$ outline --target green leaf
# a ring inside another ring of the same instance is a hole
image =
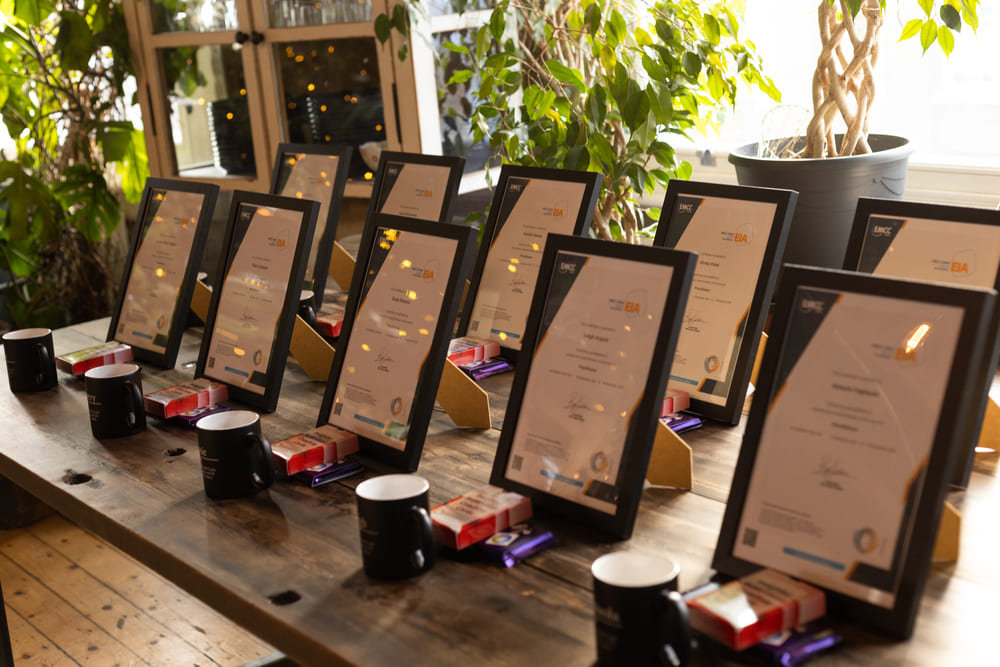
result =
[[[585,92],[586,88],[581,75],[578,71],[570,68],[561,62],[555,59],[546,60],[546,66],[548,70],[555,78],[561,82],[572,86],[581,92]]]
[[[690,180],[693,173],[693,167],[690,162],[684,161],[678,165],[676,172],[678,178],[685,180]]]
[[[47,3],[34,0],[16,0],[14,4],[15,8],[13,14],[15,18],[31,26],[38,26],[51,12],[51,6]]]
[[[610,166],[615,164],[618,159],[610,142],[607,137],[599,133],[593,133],[588,140],[588,147],[590,154],[596,158],[604,165]]]
[[[495,11],[491,14],[489,23],[490,33],[494,39],[498,41],[502,40],[506,27],[506,15],[502,12]]]
[[[589,119],[596,125],[603,125],[607,112],[607,90],[602,86],[596,85],[587,97],[586,104]]]
[[[121,121],[99,124],[96,133],[96,138],[101,147],[106,162],[117,162],[123,159],[130,153],[134,127],[130,121]]]
[[[84,16],[76,12],[63,10],[60,14],[60,21],[57,33],[55,45],[62,69],[67,70],[83,71],[87,69],[91,58],[96,48],[94,37]]]
[[[381,44],[385,44],[389,39],[391,35],[392,24],[388,14],[382,13],[375,17],[374,26],[375,35]]]
[[[913,37],[919,33],[923,24],[922,19],[912,19],[907,22],[902,31],[899,40],[902,41]]]
[[[718,45],[721,37],[719,23],[717,19],[710,14],[707,13],[703,15],[703,30],[705,36],[711,44]]]
[[[929,19],[925,21],[921,30],[920,39],[921,44],[924,53],[934,44],[937,38],[937,27],[936,23],[933,19]]]
[[[128,153],[124,158],[117,163],[116,169],[121,179],[123,192],[127,202],[138,203],[142,195],[146,180],[150,175],[144,136],[142,131],[134,130]]]
[[[470,52],[467,46],[450,42],[447,42],[443,45],[445,49],[453,52],[468,55]]]
[[[563,168],[574,170],[585,170],[589,164],[590,157],[585,145],[578,145],[569,148],[563,160]]]
[[[941,6],[940,13],[940,17],[944,24],[950,29],[956,32],[960,32],[962,24],[961,16],[958,10],[952,5],[945,4]]]
[[[605,35],[607,36],[609,44],[614,47],[624,42],[628,32],[628,27],[626,22],[622,15],[617,9],[613,9],[608,19],[605,24]]]
[[[64,174],[64,180],[53,185],[53,192],[68,211],[67,221],[74,227],[88,240],[94,241],[100,240],[104,234],[112,232],[119,222],[120,208],[117,201],[107,188],[107,184],[101,172],[86,165],[78,164],[69,168]]]
[[[658,18],[655,23],[654,27],[657,34],[664,44],[673,44],[674,40],[675,32],[672,26],[663,18]]]
[[[701,70],[702,64],[701,58],[695,52],[687,51],[682,58],[682,64],[685,71],[690,77],[697,77]]]
[[[636,139],[642,152],[648,152],[648,150],[657,136],[657,120],[654,113],[651,110],[647,115],[646,121],[642,123],[634,134],[635,139]]]
[[[934,0],[918,0],[918,4],[924,12],[926,16],[930,17],[933,9]]]
[[[601,15],[601,8],[599,4],[595,2],[587,7],[585,11],[585,21],[590,35],[597,35],[600,29],[602,16]]]
[[[944,26],[940,26],[937,32],[937,41],[945,56],[950,56],[950,54],[954,48],[954,35],[948,27]]]
[[[460,70],[456,70],[446,84],[451,85],[455,83],[465,83],[473,78],[474,74],[473,70],[464,69]]]

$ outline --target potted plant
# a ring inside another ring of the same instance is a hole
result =
[[[118,279],[127,240],[122,238],[117,251],[106,242],[121,221],[124,201],[138,202],[148,172],[143,136],[127,118],[124,84],[131,75],[128,39],[120,3],[113,0],[89,0],[85,3],[54,0],[6,4],[2,36],[5,45],[0,54],[0,114],[15,149],[0,156],[0,273],[9,274],[4,296],[14,326],[56,326],[107,315]]]
[[[906,138],[869,133],[870,114],[876,91],[875,69],[887,4],[885,0],[818,0],[817,14],[821,43],[812,82],[813,113],[802,136],[769,138],[737,149],[729,155],[741,184],[788,188],[800,192],[784,258],[786,262],[841,268],[858,197],[902,198],[911,146]],[[955,46],[955,35],[964,25],[973,30],[978,27],[978,0],[897,0],[899,11],[916,10],[916,14],[905,23],[900,40],[918,39],[924,51],[938,47],[947,56]]]
[[[638,199],[674,178],[688,178],[693,168],[678,158],[670,140],[714,125],[721,111],[733,107],[740,83],[759,88],[777,100],[779,96],[772,82],[764,76],[752,43],[744,41],[740,33],[743,0],[656,0],[646,3],[623,3],[610,0],[500,0],[492,11],[488,22],[473,33],[467,43],[446,45],[466,66],[455,69],[440,95],[447,95],[457,86],[469,88],[474,105],[465,121],[471,124],[474,142],[488,141],[493,158],[516,164],[598,171],[606,176],[591,229],[598,237],[638,242],[643,221]],[[376,35],[385,43],[392,28],[407,33],[410,15],[398,5],[392,13],[376,17]],[[460,105],[451,105],[452,113],[464,113]]]

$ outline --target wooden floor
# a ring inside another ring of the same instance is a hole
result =
[[[0,573],[16,665],[200,665],[241,665],[274,654],[274,650],[110,545],[55,514],[27,528],[0,531]]]

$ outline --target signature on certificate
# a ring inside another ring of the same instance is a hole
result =
[[[843,488],[838,480],[851,478],[851,476],[841,462],[831,455],[825,455],[820,461],[816,470],[812,473],[820,477],[820,485],[835,490],[841,491]]]
[[[512,292],[520,293],[524,291],[528,286],[528,282],[519,276],[515,275],[510,283],[510,288]]]
[[[240,322],[243,324],[244,328],[249,328],[257,321],[255,316],[253,312],[249,311],[244,311],[240,317]]]
[[[686,327],[694,326],[704,324],[705,322],[704,318],[701,316],[701,312],[697,310],[689,310],[685,312],[683,319],[683,325]]]
[[[569,418],[578,421],[584,421],[584,416],[582,413],[593,411],[586,397],[579,393],[572,392],[564,408],[568,413]]]

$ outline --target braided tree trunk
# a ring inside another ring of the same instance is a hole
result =
[[[847,155],[872,152],[868,142],[868,115],[874,96],[874,67],[878,53],[877,38],[883,21],[878,0],[864,0],[856,21],[849,11],[847,0],[819,0],[818,17],[823,49],[814,74],[812,90],[814,114],[807,129],[806,148],[802,157],[813,158]],[[834,140],[834,122],[838,116],[846,123],[846,130],[840,147]]]

